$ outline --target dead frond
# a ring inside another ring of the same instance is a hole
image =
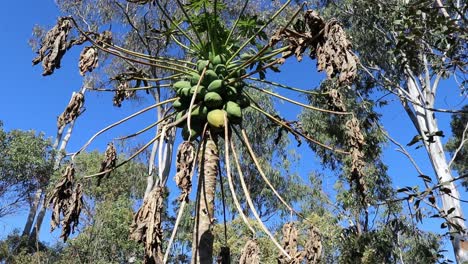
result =
[[[320,263],[322,251],[322,246],[321,237],[318,229],[317,228],[312,226],[309,230],[309,233],[308,238],[306,244],[304,248],[305,252],[306,263],[311,264],[315,264]]]
[[[43,71],[42,75],[44,76],[52,74],[54,70],[60,68],[61,60],[66,51],[69,47],[67,40],[68,35],[72,27],[70,20],[68,18],[60,17],[56,25],[52,29],[48,31],[46,35],[42,41],[40,48],[37,52],[38,54],[32,61],[33,65],[35,65],[42,61]]]
[[[84,99],[84,95],[81,93],[74,93],[69,103],[64,111],[57,119],[57,127],[59,130],[76,119],[83,111]]]
[[[241,252],[241,256],[239,262],[239,264],[260,264],[260,249],[258,244],[256,240],[254,239],[247,241],[247,242]]]
[[[117,160],[117,155],[116,150],[112,142],[107,145],[107,147],[105,153],[105,159],[101,162],[101,166],[99,172],[103,172],[114,168],[116,164]],[[111,172],[107,172],[103,174],[98,176],[97,186],[99,186],[103,178],[108,178]]]
[[[305,12],[303,19],[299,19],[296,23],[293,29],[280,29],[270,40],[270,47],[280,41],[284,41],[288,43],[289,49],[283,53],[283,59],[293,55],[301,62],[303,54],[308,48],[310,51],[310,57],[317,60],[317,67],[319,71],[325,71],[330,79],[339,75],[338,83],[348,83],[355,78],[357,71],[357,59],[351,50],[351,43],[347,38],[343,29],[339,23],[333,19],[327,22],[318,15],[317,11],[309,10]]]
[[[346,137],[347,143],[350,147],[351,159],[351,182],[355,182],[357,189],[362,197],[364,202],[365,198],[365,194],[367,190],[366,184],[363,177],[364,171],[365,163],[363,159],[364,157],[363,148],[365,144],[365,140],[360,128],[359,120],[354,117],[349,120],[345,123],[346,129]]]
[[[191,177],[192,175],[193,163],[195,160],[195,151],[194,147],[192,143],[187,141],[180,144],[177,152],[176,165],[176,169],[177,171],[175,177],[175,181],[177,185],[181,190],[181,194],[178,199],[180,201],[188,201],[188,196],[190,193],[192,185],[192,181]]]
[[[130,238],[138,242],[144,243],[145,247],[145,252],[144,263],[153,264],[157,264],[162,263],[163,258],[162,249],[162,235],[161,216],[163,212],[163,205],[164,199],[163,188],[159,186],[156,186],[147,197],[141,207],[135,215],[130,228]]]
[[[61,238],[66,241],[71,232],[74,232],[74,230],[79,223],[79,217],[83,204],[82,196],[83,194],[81,184],[73,185],[75,170],[73,165],[68,165],[62,175],[62,179],[56,185],[50,194],[49,204],[53,206],[51,225],[51,231],[61,224],[62,228]],[[60,215],[63,215],[63,219],[60,221]]]
[[[84,76],[87,71],[92,72],[98,65],[98,52],[97,48],[90,46],[88,46],[83,49],[80,55],[79,64],[79,69],[80,75]]]
[[[280,253],[278,257],[278,263],[283,264],[301,264],[304,257],[305,253],[304,251],[298,251],[297,247],[298,245],[297,241],[298,239],[298,233],[297,229],[294,224],[295,223],[290,222],[284,224],[282,230],[283,236],[282,245],[286,252],[292,257],[290,261],[285,255]]]

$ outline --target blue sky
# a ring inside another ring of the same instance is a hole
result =
[[[33,26],[37,24],[49,27],[55,24],[58,12],[53,1],[4,1],[0,14],[0,20],[2,61],[0,65],[1,84],[0,105],[0,117],[6,130],[17,129],[43,131],[47,136],[54,137],[56,132],[56,116],[60,114],[68,102],[73,91],[78,91],[83,83],[78,71],[77,62],[81,48],[79,47],[66,54],[62,63],[62,68],[57,70],[52,76],[45,77],[41,76],[42,68],[38,66],[33,67],[31,61],[35,55],[28,45]],[[90,94],[86,97],[86,111],[77,123],[76,128],[67,150],[75,151],[93,134],[101,128],[129,114],[150,104],[149,100],[136,103],[125,103],[122,108],[112,107],[111,94]],[[403,144],[409,142],[416,132],[399,103],[394,97],[390,96],[391,104],[381,110],[383,124],[394,138]],[[280,75],[271,74],[272,80],[285,79],[289,85],[305,89],[315,87],[324,76],[316,73],[313,63],[307,61],[302,63],[288,62]],[[384,159],[389,165],[389,172],[396,187],[411,186],[421,183],[416,172],[406,158],[395,150],[395,146],[389,143],[384,154]],[[130,131],[136,131],[146,126],[154,113],[150,112],[130,123],[124,128],[109,132],[102,136],[90,149],[102,149],[110,139]],[[454,83],[448,81],[443,83],[439,91],[440,95],[437,107],[459,109],[463,104],[458,91]],[[11,217],[0,219],[0,239],[14,228],[22,228],[24,224],[24,213]],[[310,154],[304,146],[298,150],[304,159],[296,164],[298,172],[304,175],[319,166],[318,161],[314,163],[308,158]],[[411,152],[425,173],[433,176],[432,169],[422,148],[418,150],[411,148]],[[449,122],[451,117],[446,114],[438,114],[440,126],[446,135],[450,135]],[[294,118],[296,108],[285,103],[278,109],[289,118]],[[424,229],[438,232],[440,223],[425,219]],[[54,243],[59,236],[48,234],[48,227],[44,227],[40,237]],[[465,200],[468,196],[462,190],[461,195]],[[329,181],[330,190],[334,182]],[[466,213],[468,207],[464,206]]]

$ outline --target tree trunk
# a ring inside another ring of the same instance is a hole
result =
[[[194,229],[192,247],[192,264],[213,264],[213,242],[214,238],[212,230],[214,219],[214,204],[216,184],[219,157],[216,143],[207,135],[202,143],[200,152],[199,173],[198,189],[195,224]]]
[[[35,218],[39,203],[41,199],[43,191],[42,188],[38,188],[40,189],[37,189],[30,207],[29,213],[23,231],[22,235],[29,235],[30,232],[33,224],[34,222],[34,218]]]
[[[42,206],[37,216],[36,221],[36,222],[32,231],[29,236],[29,239],[34,241],[38,239],[39,236],[38,235],[40,231],[44,218],[46,213],[47,205],[46,197],[44,195],[43,199]]]
[[[428,110],[413,103],[414,112],[409,112],[409,108],[405,107],[419,134],[424,140],[424,144],[439,184],[440,183],[445,183],[443,187],[444,191],[440,191],[443,213],[447,214],[448,210],[453,210],[447,217],[448,221],[458,226],[460,230],[449,224],[449,230],[453,239],[451,240],[456,258],[458,263],[463,263],[468,262],[468,249],[464,242],[466,233],[466,226],[464,221],[463,214],[459,198],[459,193],[453,181],[453,177],[447,163],[445,153],[439,136],[434,136],[432,142],[428,142],[428,138],[426,134],[430,134],[439,131],[438,125],[433,111]],[[430,91],[430,81],[428,81],[423,89],[419,90],[418,86],[412,75],[408,72],[407,77],[407,89],[413,101],[418,102],[429,107],[434,107],[435,91]]]

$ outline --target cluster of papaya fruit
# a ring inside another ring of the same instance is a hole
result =
[[[226,65],[224,56],[217,55],[211,56],[209,60],[201,60],[197,61],[197,72],[185,77],[184,79],[174,83],[173,87],[179,99],[174,102],[173,106],[177,113],[176,120],[183,118],[186,114],[189,108],[192,97],[195,95],[195,99],[191,113],[191,131],[188,131],[187,122],[181,122],[178,126],[183,128],[181,134],[186,141],[191,133],[191,139],[197,138],[202,132],[204,125],[208,122],[209,126],[214,130],[223,128],[226,115],[229,123],[234,124],[239,124],[242,120],[242,109],[248,107],[250,103],[248,97],[242,93],[245,83],[239,78],[245,74],[245,70],[237,70],[234,63]]]

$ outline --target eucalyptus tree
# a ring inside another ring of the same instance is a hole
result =
[[[417,167],[420,178],[424,180],[425,190],[421,191],[410,187],[399,190],[410,200],[417,197],[415,204],[417,210],[421,201],[436,209],[435,217],[441,217],[445,220],[441,227],[448,227],[455,254],[458,262],[462,263],[468,260],[468,254],[462,243],[466,238],[466,227],[456,182],[461,177],[453,177],[441,139],[443,135],[436,117],[441,114],[464,112],[464,110],[438,108],[441,100],[436,94],[442,87],[444,79],[451,78],[458,82],[461,96],[465,97],[466,87],[466,7],[466,1],[357,1],[327,1],[327,11],[330,16],[334,16],[343,21],[352,37],[355,50],[359,56],[361,69],[370,79],[368,88],[375,87],[397,96],[417,132],[409,146],[419,143],[424,147],[434,170],[434,177],[427,176]],[[439,208],[435,198],[439,194],[441,205]]]
[[[302,59],[307,49],[330,80],[335,78],[341,84],[348,84],[356,77],[356,58],[350,50],[351,46],[341,26],[333,20],[326,21],[312,10],[304,10],[305,5],[294,5],[290,2],[266,4],[262,3],[255,7],[265,10],[276,6],[263,19],[252,13],[250,1],[241,1],[229,4],[218,1],[199,0],[186,3],[179,1],[59,1],[63,10],[74,15],[59,18],[56,25],[43,36],[35,63],[43,62],[44,75],[49,75],[59,68],[61,59],[70,48],[87,43],[80,56],[79,69],[81,74],[99,71],[98,64],[99,57],[111,56],[116,58],[108,69],[109,83],[94,79],[84,84],[87,91],[115,91],[114,104],[120,106],[123,100],[134,97],[137,90],[146,90],[156,100],[154,104],[100,130],[81,148],[71,155],[71,162],[49,196],[53,209],[53,226],[62,225],[64,240],[77,225],[87,188],[86,182],[95,177],[105,183],[114,170],[124,165],[154,143],[149,163],[148,183],[143,204],[133,218],[131,237],[145,245],[145,263],[166,263],[191,191],[192,181],[196,180],[195,212],[192,241],[192,263],[213,263],[213,230],[216,218],[223,214],[215,211],[216,188],[218,181],[226,181],[236,213],[248,229],[251,238],[240,257],[240,263],[253,263],[259,259],[253,252],[259,252],[255,237],[260,229],[280,253],[279,261],[301,261],[315,251],[306,245],[304,251],[289,247],[286,234],[294,234],[292,225],[285,226],[282,245],[265,224],[255,205],[259,206],[262,200],[255,204],[245,178],[251,177],[250,184],[262,183],[286,210],[300,218],[305,217],[295,210],[285,195],[286,187],[283,180],[280,191],[272,183],[271,156],[280,153],[263,145],[272,143],[271,138],[263,139],[248,118],[250,110],[278,128],[278,138],[272,142],[284,147],[281,135],[285,133],[310,144],[343,155],[346,159],[358,203],[365,204],[367,190],[374,187],[365,182],[363,175],[366,168],[364,136],[357,115],[347,108],[324,109],[281,95],[282,88],[312,96],[316,93],[269,81],[267,77],[271,74],[280,72],[280,66],[289,58]],[[97,136],[128,120],[152,109],[158,109],[157,121],[125,138],[137,136],[159,125],[155,136],[127,159],[118,162],[113,144],[108,145],[105,157],[96,173],[82,177],[75,177],[75,163],[79,156]],[[345,144],[330,145],[317,139],[297,122],[285,120],[260,101],[263,96],[277,98],[310,110],[343,118],[349,130]],[[180,190],[178,213],[169,241],[164,244],[162,227],[165,195],[169,173],[176,126],[183,140],[177,148],[175,181]],[[115,23],[129,27],[120,27],[112,34],[102,29]],[[229,258],[229,249],[224,249],[221,259]],[[110,89],[101,86],[113,83],[117,88]],[[154,159],[158,159],[157,178],[153,177],[156,170]],[[235,189],[233,175],[239,185],[240,191]],[[274,92],[264,88],[265,84],[275,88]],[[250,213],[253,217],[255,225],[248,218]],[[221,168],[226,172],[223,178],[220,173]],[[123,33],[124,38],[112,37]],[[251,167],[243,170],[247,163]]]

